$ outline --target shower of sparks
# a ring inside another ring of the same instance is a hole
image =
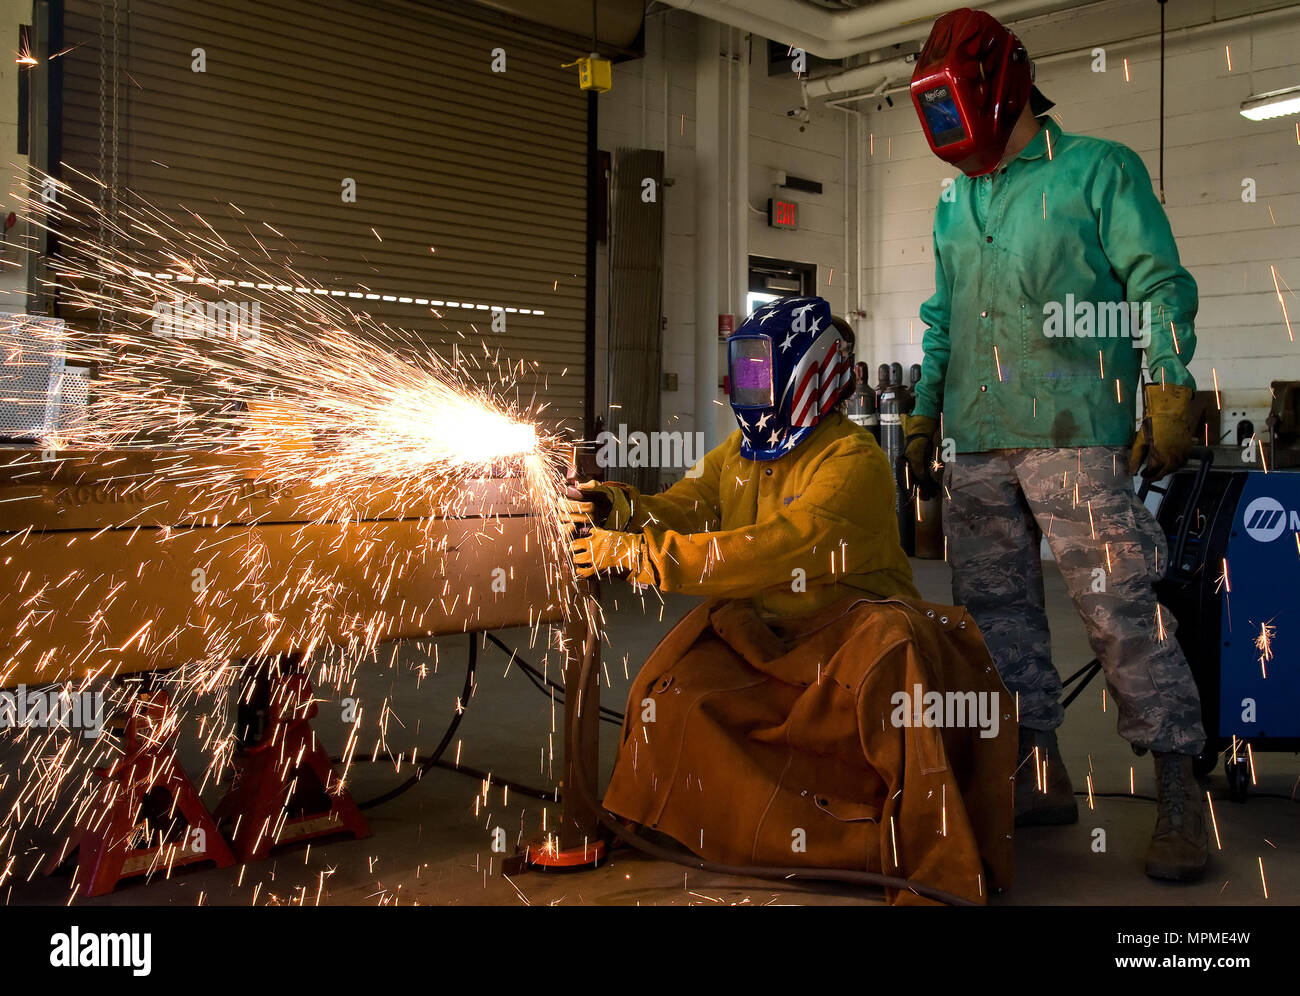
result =
[[[1254,639],[1255,646],[1259,653],[1259,661],[1263,678],[1267,679],[1266,663],[1273,659],[1272,639],[1277,629],[1271,623],[1261,623],[1259,635]]]
[[[15,574],[16,589],[0,594],[0,623],[9,649],[0,661],[0,687],[53,685],[70,698],[89,690],[103,693],[105,721],[139,709],[144,682],[126,675],[150,671],[170,699],[152,737],[194,727],[208,767],[197,787],[228,781],[237,742],[228,692],[253,687],[238,663],[299,650],[315,684],[349,691],[359,664],[378,660],[378,645],[398,633],[472,631],[483,606],[506,598],[466,572],[477,560],[514,578],[516,565],[534,563],[541,582],[508,596],[537,629],[574,604],[563,504],[563,439],[543,423],[546,407],[523,386],[536,369],[469,346],[464,334],[443,324],[442,347],[351,310],[287,265],[275,267],[262,234],[260,263],[191,211],[177,218],[130,196],[110,219],[64,181],[34,175],[25,181],[23,211],[34,226],[59,235],[60,254],[48,260],[47,292],[58,297],[68,328],[43,336],[70,364],[95,369],[94,395],[81,414],[35,448],[15,449],[0,469],[7,499],[42,521],[90,504],[56,508],[52,494],[103,491],[113,515],[93,534],[32,526],[0,536],[0,557],[22,556],[40,569]],[[0,779],[0,887],[22,872],[11,857],[22,830],[43,826],[60,839],[100,811],[102,781],[91,771],[124,756],[121,732],[108,725],[97,739],[49,727],[13,725],[0,733],[23,757],[19,776]],[[177,563],[223,583],[175,593],[165,601],[150,575],[173,573]],[[392,711],[387,701],[363,714],[377,717],[375,752],[400,760],[383,738]],[[220,293],[250,304],[237,322],[211,306]],[[345,783],[361,724],[359,711],[337,777]],[[178,848],[159,847],[157,870],[169,872]],[[166,308],[180,321],[159,331]],[[420,602],[389,596],[422,591]]]
[[[1280,288],[1276,268],[1274,265],[1269,265],[1275,288],[1275,292],[1281,308],[1283,317],[1288,333],[1289,338],[1291,342],[1295,341],[1294,335],[1285,301]]]

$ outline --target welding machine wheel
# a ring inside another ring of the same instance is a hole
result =
[[[1196,777],[1202,780],[1208,779],[1213,773],[1218,763],[1220,751],[1218,746],[1213,740],[1209,740],[1201,754],[1195,757],[1193,764]]]
[[[1236,802],[1245,802],[1249,796],[1250,784],[1250,768],[1249,761],[1245,754],[1244,744],[1239,744],[1239,748],[1236,752],[1229,750],[1225,758],[1224,767],[1228,785],[1230,798]]]

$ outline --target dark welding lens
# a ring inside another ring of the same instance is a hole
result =
[[[732,406],[742,408],[765,408],[773,406],[772,342],[767,336],[732,338],[729,343],[729,376]]]
[[[935,148],[944,147],[966,139],[967,133],[962,121],[956,102],[949,87],[945,85],[927,91],[921,95],[920,102]]]

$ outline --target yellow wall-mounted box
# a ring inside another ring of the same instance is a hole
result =
[[[584,90],[593,90],[600,93],[609,92],[612,88],[612,63],[608,60],[594,54],[588,57],[579,58],[576,63],[579,69],[579,78],[580,88]]]

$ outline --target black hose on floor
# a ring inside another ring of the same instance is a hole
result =
[[[466,765],[458,765],[452,762],[435,758],[431,766],[456,773],[482,781],[490,779],[493,784],[507,788],[517,793],[546,802],[558,803],[562,801],[562,794],[559,788],[551,789],[543,789],[503,777],[496,773]],[[372,763],[372,759],[368,757],[353,757],[351,764]],[[422,755],[414,758],[414,763],[423,764],[429,762],[429,757]],[[344,760],[340,757],[332,757],[331,762],[338,765]]]
[[[491,632],[484,632],[485,638],[507,654],[518,665],[520,669],[540,691],[554,693],[555,701],[562,705],[564,701],[564,687],[548,677],[535,666],[528,662],[518,654],[517,649],[508,646]],[[600,709],[601,721],[621,726],[624,720],[624,715],[616,710],[602,705]]]
[[[369,809],[391,800],[404,793],[420,781],[433,767],[437,766],[443,754],[451,742],[467,710],[477,666],[477,634],[471,632],[467,667],[464,685],[459,702],[459,709],[453,718],[434,752],[423,760],[417,769],[407,780],[390,790],[358,804],[359,808],[363,810]]]

